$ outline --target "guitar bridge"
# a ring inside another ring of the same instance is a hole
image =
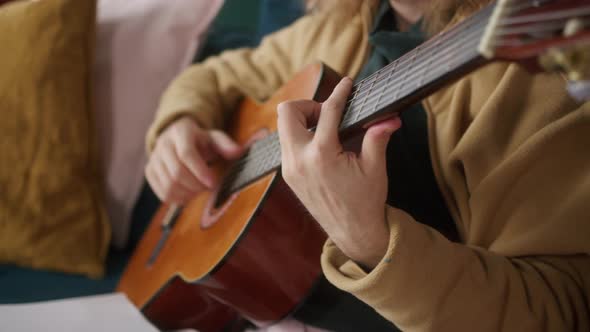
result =
[[[158,242],[151,254],[147,264],[148,267],[153,265],[157,259],[160,253],[164,247],[175,224],[182,210],[183,209],[172,204],[168,209],[162,223],[161,227],[162,233]]]

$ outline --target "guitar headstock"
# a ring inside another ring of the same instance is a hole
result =
[[[538,67],[547,70],[560,70],[567,74],[568,78],[573,81],[581,81],[590,80],[590,0],[499,0],[492,16],[478,50],[485,58],[496,59],[538,64]]]

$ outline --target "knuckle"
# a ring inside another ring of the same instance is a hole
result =
[[[325,110],[335,112],[341,112],[344,107],[344,102],[341,100],[337,99],[333,97],[330,97],[329,99],[324,102],[322,106],[322,110]]]
[[[206,132],[205,141],[215,144],[221,141],[223,142],[225,138],[223,132],[216,130],[210,130]]]
[[[289,101],[285,101],[280,103],[277,105],[277,111],[278,113],[282,113],[290,106],[288,106],[290,102]]]
[[[170,169],[170,176],[175,184],[181,179],[183,175],[182,173],[182,169],[179,165],[175,163]]]
[[[191,141],[196,139],[202,135],[202,129],[195,125],[187,125],[187,126],[175,128],[175,130],[171,131],[169,139],[174,143],[172,144],[177,144],[180,142]]]
[[[334,111],[338,109],[338,105],[337,101],[332,98],[327,99],[322,105],[322,110],[325,111]]]
[[[187,144],[184,144],[178,147],[178,156],[180,160],[185,161],[189,160],[193,157],[196,152],[191,146]]]
[[[334,106],[334,102],[332,98],[328,98],[327,100],[322,103],[322,111],[331,110]]]
[[[302,162],[298,161],[291,161],[284,163],[282,167],[283,175],[285,179],[288,183],[293,183],[297,181],[301,176],[304,176],[305,172],[305,168]]]
[[[312,153],[315,155],[319,154],[320,156],[319,157],[323,156],[331,150],[332,150],[332,147],[329,141],[322,139],[315,138],[311,146]]]
[[[210,129],[207,133],[210,138],[217,138],[215,137],[224,138],[229,138],[227,134],[223,131],[215,129],[211,130]]]
[[[315,144],[309,151],[306,157],[312,165],[317,166],[324,163],[324,156],[326,152],[326,148],[321,143],[319,144]]]
[[[285,101],[278,104],[277,108],[277,112],[279,116],[284,113],[289,112],[292,110],[293,106],[296,102],[297,101]]]
[[[166,134],[166,132],[165,131],[156,141],[154,147],[153,153],[154,155],[159,153],[162,149],[164,149],[170,145],[170,140]]]
[[[318,173],[323,174],[330,169],[330,160],[326,157],[329,155],[328,150],[329,150],[326,144],[320,143],[309,150],[307,157],[308,162],[314,171]]]

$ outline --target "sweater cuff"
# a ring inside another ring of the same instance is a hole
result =
[[[322,268],[327,279],[338,288],[350,293],[369,305],[386,318],[403,330],[419,322],[428,325],[431,317],[435,314],[436,302],[441,296],[441,289],[449,290],[453,288],[454,277],[446,275],[455,273],[444,270],[448,264],[460,265],[464,257],[456,251],[456,246],[435,230],[414,220],[411,216],[401,210],[389,207],[386,215],[390,230],[390,241],[386,255],[376,267],[368,273],[347,257],[331,242],[326,243],[322,257]],[[443,280],[432,280],[438,274]]]
[[[390,207],[386,209],[386,216],[390,231],[390,236],[388,249],[385,255],[379,264],[369,273],[348,257],[329,239],[324,246],[321,260],[323,269],[326,276],[329,281],[339,288],[345,291],[351,292],[363,289],[378,284],[378,280],[382,277],[385,270],[389,269],[391,264],[393,264],[400,241],[401,220],[413,219],[401,210]]]

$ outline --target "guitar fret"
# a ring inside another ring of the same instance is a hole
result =
[[[358,121],[358,117],[362,111],[367,99],[370,96],[370,92],[375,82],[374,78],[373,78],[370,84],[368,91],[363,93],[364,95],[362,98],[362,102],[358,109],[359,110],[357,110],[353,108],[351,109],[355,114],[354,113],[354,118],[351,120],[354,122]]]
[[[439,36],[436,40],[424,44],[363,80],[353,87],[353,91],[348,100],[348,105],[339,129],[344,130],[380,112],[386,107],[391,106],[393,112],[404,104],[403,100],[415,94],[423,94],[420,91],[423,86],[439,81],[456,68],[478,57],[477,46],[473,44],[478,42],[487,24],[485,20],[490,17],[492,5],[488,10],[478,13],[478,18],[469,20],[466,24],[460,25]],[[252,146],[247,155],[240,159],[239,164],[231,168],[230,175],[225,178],[222,188],[228,195],[240,189],[271,171],[279,167],[281,163],[280,144],[277,133],[273,133],[266,138]],[[461,52],[461,56],[457,56],[457,52]]]
[[[353,87],[354,91],[352,96],[348,99],[349,104],[344,113],[342,121],[344,123],[348,122],[348,121],[355,111],[354,110],[354,106],[358,99],[358,95],[361,88],[364,84],[363,80],[360,83]]]
[[[375,74],[370,87],[366,94],[365,99],[363,102],[363,104],[357,113],[356,117],[355,118],[355,122],[358,121],[359,117],[363,112],[363,109],[362,109],[365,104],[368,97],[369,96],[370,96],[373,89],[377,81],[381,74],[381,70],[378,70]]]
[[[422,46],[418,46],[413,53],[410,62],[408,66],[404,68],[404,73],[403,77],[400,81],[399,85],[401,86],[396,90],[394,99],[397,100],[401,99],[400,96],[405,96],[405,91],[408,87],[408,84],[406,82],[412,71],[414,64],[416,58],[420,51],[421,47]]]
[[[431,52],[432,54],[427,58],[429,58],[423,72],[419,79],[417,84],[417,88],[419,88],[423,86],[424,79],[428,73],[431,73],[431,68],[433,61],[434,57],[433,54],[438,54],[441,42],[441,39],[437,39],[435,43]]]
[[[381,108],[380,103],[382,98],[386,92],[389,85],[393,76],[397,69],[398,64],[397,60],[393,65],[387,77],[384,85],[381,89],[381,91],[379,94],[377,101],[374,106],[373,111],[373,113],[375,113]]]

